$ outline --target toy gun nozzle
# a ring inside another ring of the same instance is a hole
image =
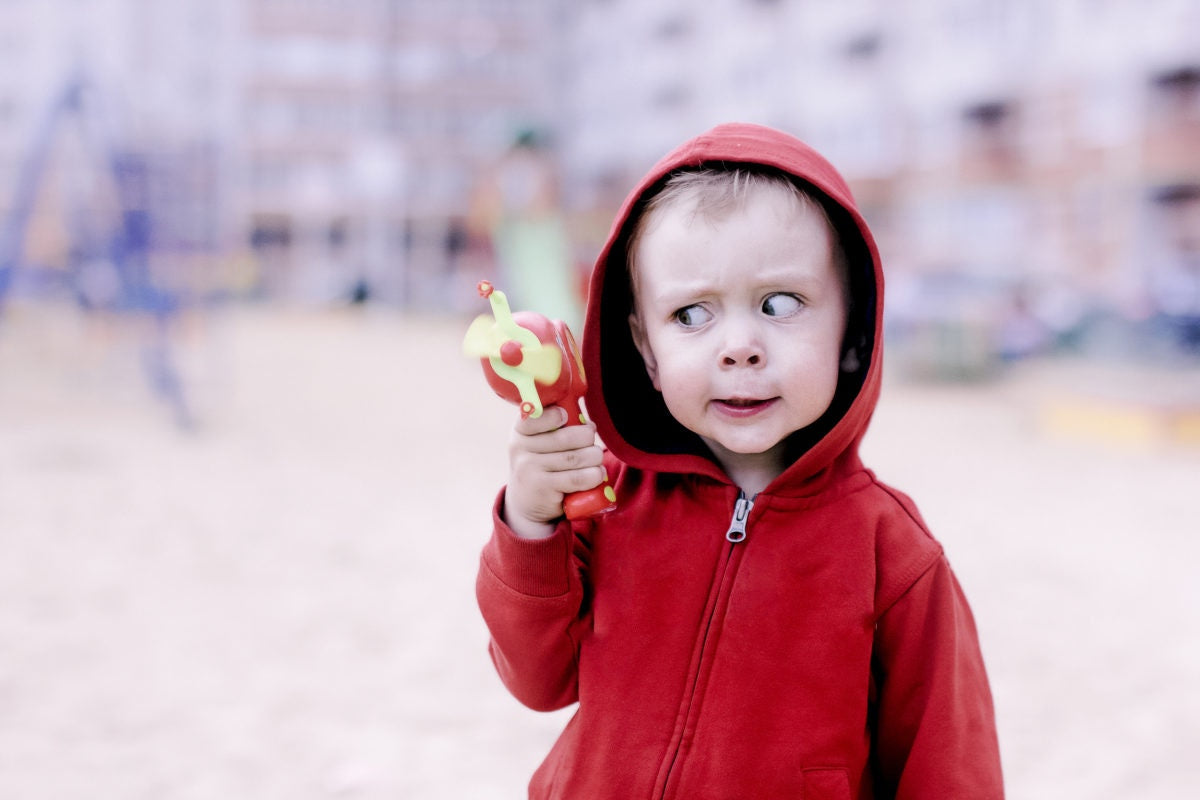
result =
[[[481,280],[477,285],[477,290],[481,298],[489,299],[494,290],[493,284],[489,281],[485,280]]]

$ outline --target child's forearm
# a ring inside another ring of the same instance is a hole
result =
[[[577,640],[570,632],[571,627],[580,623],[583,593],[576,556],[572,554],[573,542],[571,536],[553,536],[539,540],[521,539],[503,522],[503,496],[494,508],[494,530],[482,553],[476,587],[478,603],[492,638],[489,647],[496,669],[507,688],[521,702],[540,711],[560,708],[577,700]]]
[[[518,537],[531,540],[546,539],[553,535],[557,527],[554,523],[534,521],[522,515],[511,513],[506,510],[502,516],[503,520]]]

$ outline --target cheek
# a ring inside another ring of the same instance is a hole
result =
[[[692,399],[702,394],[704,385],[703,372],[695,366],[679,359],[669,359],[664,360],[660,359],[657,378],[655,382],[656,387],[663,395],[668,407],[674,410]]]
[[[808,386],[808,392],[824,393],[826,387],[836,384],[840,371],[840,355],[836,349],[816,346],[810,343],[793,341],[782,344],[772,351],[779,355],[770,360],[776,371],[775,376],[789,386]]]
[[[822,357],[812,359],[805,369],[796,369],[796,375],[807,375],[807,391],[815,402],[826,405],[833,400],[841,374],[839,358],[835,355],[822,355]]]

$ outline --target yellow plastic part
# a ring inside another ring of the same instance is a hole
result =
[[[523,404],[528,404],[532,410],[527,416],[540,417],[543,408],[534,382],[550,385],[559,379],[562,367],[562,357],[557,348],[545,346],[533,332],[517,324],[514,319],[506,297],[502,291],[492,290],[488,297],[493,312],[492,316],[480,315],[469,326],[463,342],[463,353],[469,356],[488,359],[493,370],[503,379],[512,383],[519,393]],[[500,355],[502,346],[509,341],[519,342],[521,349],[521,362],[516,365],[505,364]]]

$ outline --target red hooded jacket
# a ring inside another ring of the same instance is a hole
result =
[[[549,540],[521,540],[502,522],[503,493],[496,504],[493,535],[483,552],[476,593],[492,637],[490,651],[503,682],[518,699],[534,709],[551,710],[578,703],[577,712],[530,783],[529,797],[577,800],[687,799],[1001,798],[1003,793],[992,701],[970,609],[944,555],[908,497],[880,483],[858,458],[858,447],[880,393],[883,278],[876,248],[842,178],[821,156],[789,135],[758,126],[731,123],[687,142],[657,164],[625,201],[594,271],[583,341],[589,410],[608,449],[607,468],[618,495],[618,510],[586,523],[562,523]],[[674,170],[716,162],[768,165],[798,177],[824,202],[852,266],[850,331],[860,342],[861,370],[842,384],[826,416],[795,436],[796,458],[789,468],[749,503],[694,437],[673,420],[649,380],[629,333],[630,296],[624,244],[643,198]]]

